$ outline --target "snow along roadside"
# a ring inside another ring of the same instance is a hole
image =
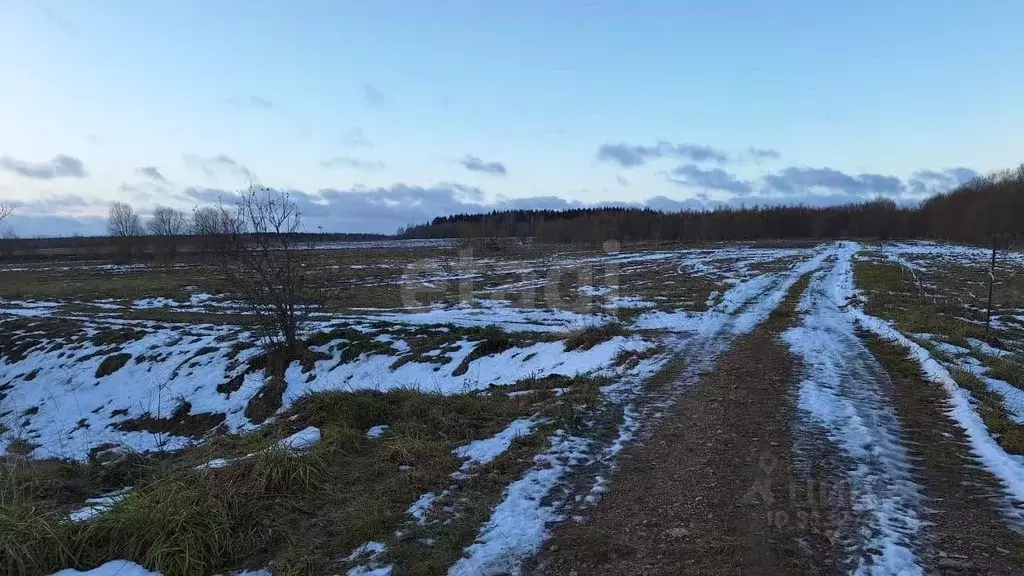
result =
[[[1001,448],[992,437],[982,419],[972,406],[969,393],[958,385],[947,369],[924,348],[897,330],[890,322],[867,314],[862,308],[850,306],[846,313],[863,328],[888,341],[898,344],[908,350],[908,356],[920,365],[927,379],[942,386],[948,394],[951,405],[948,414],[965,432],[970,443],[971,450],[985,468],[999,479],[1010,496],[1018,502],[1024,502],[1024,464]],[[851,261],[853,253],[846,252],[842,259],[843,273],[842,286],[833,286],[833,300],[841,305],[852,300],[855,294],[853,273]],[[1004,508],[1004,512],[1014,520],[1024,522],[1024,510]]]
[[[1009,495],[1019,502],[1024,502],[1024,466],[1014,456],[1009,454],[993,439],[979,414],[973,409],[968,392],[960,387],[941,363],[933,358],[927,350],[901,333],[887,321],[867,314],[862,310],[854,308],[849,312],[863,328],[886,340],[900,345],[907,349],[910,357],[919,363],[927,379],[942,386],[949,395],[951,406],[948,414],[966,433],[973,453],[978,457],[982,465],[1000,480]],[[1015,520],[1024,522],[1024,510],[1004,510]]]

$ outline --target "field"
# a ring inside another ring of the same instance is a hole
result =
[[[194,254],[173,263],[46,260],[0,263],[0,573],[51,574],[66,568],[101,574],[455,574],[1021,574],[1024,551],[1024,255],[1000,252],[994,272],[992,318],[986,323],[990,254],[984,249],[932,243],[816,243],[564,246],[410,241],[319,246],[302,254],[303,263],[331,277],[331,297],[303,326],[300,350],[268,353],[249,308],[218,267]]]

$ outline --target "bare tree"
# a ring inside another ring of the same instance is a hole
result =
[[[13,241],[18,238],[14,231],[7,223],[8,218],[13,213],[14,205],[0,201],[0,238],[3,242],[5,255],[9,257],[13,254],[14,245]]]
[[[184,212],[169,207],[157,205],[154,209],[152,217],[147,223],[147,227],[151,235],[159,237],[158,242],[164,245],[169,257],[173,259],[176,254],[178,237],[184,234],[187,228],[187,218]]]
[[[143,227],[141,217],[130,204],[122,202],[113,202],[110,207],[107,223],[108,234],[113,237],[122,238],[128,238],[143,235]]]
[[[231,233],[235,226],[235,224],[229,220],[234,215],[222,209],[215,207],[194,208],[188,228],[189,233],[198,236],[216,236],[227,235]]]
[[[157,205],[154,209],[152,217],[147,223],[147,227],[150,233],[154,235],[165,236],[176,236],[184,234],[186,230],[186,222],[187,218],[184,212],[169,207]]]
[[[6,222],[11,214],[13,213],[14,207],[13,205],[2,201],[0,201],[0,230],[5,229],[6,227]]]
[[[240,196],[235,207],[220,207],[215,232],[223,240],[215,245],[221,270],[234,292],[240,296],[257,318],[267,345],[290,352],[295,352],[302,326],[308,321],[311,312],[325,303],[330,284],[319,278],[315,267],[309,264],[304,256],[308,253],[298,236],[301,232],[301,216],[296,204],[288,193],[264,187],[252,186]]]
[[[141,217],[130,204],[122,202],[113,202],[110,207],[107,223],[107,229],[110,236],[123,242],[129,259],[132,254],[132,246],[135,238],[143,235],[144,230]]]

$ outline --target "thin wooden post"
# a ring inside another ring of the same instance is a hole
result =
[[[989,275],[988,298],[986,320],[986,335],[989,335],[990,330],[992,311],[993,290],[995,265],[996,261],[997,241],[997,235],[993,234],[993,241]]]

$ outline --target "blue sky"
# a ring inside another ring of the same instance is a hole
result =
[[[255,182],[296,191],[311,226],[340,231],[387,231],[447,212],[519,206],[554,207],[619,201],[673,209],[717,204],[832,203],[886,195],[908,203],[980,173],[1017,165],[1024,157],[1024,77],[1017,62],[1024,53],[1024,3],[1012,1],[766,2],[523,1],[505,4],[481,1],[118,1],[3,0],[0,5],[0,198],[19,205],[13,224],[21,235],[98,232],[109,201],[128,200],[145,213],[158,203],[186,209]]]

